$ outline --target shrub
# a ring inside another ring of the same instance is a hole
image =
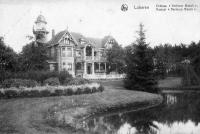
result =
[[[96,87],[92,87],[91,91],[94,92],[97,90]]]
[[[0,98],[3,98],[5,96],[4,93],[0,92]]]
[[[100,89],[98,90],[102,92],[104,89],[104,88],[101,84],[98,89]]]
[[[81,78],[74,78],[65,85],[78,85],[87,84],[91,83],[89,80]]]
[[[56,77],[52,77],[50,78],[49,78],[44,81],[44,85],[46,85],[55,86],[60,85],[59,79]]]
[[[66,71],[60,71],[62,72],[54,71],[29,71],[27,72],[16,72],[18,73],[5,72],[5,75],[4,76],[0,76],[0,80],[3,81],[7,79],[29,79],[34,80],[40,83],[42,83],[47,79],[53,77],[57,77],[61,83],[62,84],[63,84],[66,78],[72,79],[72,76]]]
[[[63,83],[65,85],[69,85],[69,82],[74,78],[66,78]]]
[[[55,96],[60,96],[64,94],[64,90],[58,89],[56,89],[54,93]]]
[[[29,92],[23,90],[22,92],[21,90],[19,96],[22,97],[29,97]]]
[[[2,86],[4,88],[17,87],[17,88],[22,87],[34,87],[38,85],[38,83],[36,81],[32,80],[18,79],[7,79],[3,81]]]
[[[65,84],[64,83],[66,79],[70,79],[71,80],[72,79],[72,75],[71,75],[66,71],[62,71],[60,72],[58,77],[61,84]]]
[[[16,90],[5,90],[4,94],[6,98],[14,98],[18,97],[18,94]]]
[[[50,90],[46,90],[48,89],[44,90],[41,90],[40,93],[41,98],[42,97],[46,97],[51,96],[51,94]]]
[[[67,90],[64,90],[63,94],[66,95],[71,96],[69,95],[73,95],[73,89],[71,88],[67,88]]]
[[[89,87],[85,87],[84,90],[85,93],[92,93],[91,89]]]
[[[37,90],[31,90],[28,92],[28,96],[31,97],[40,97],[40,92]],[[23,97],[25,97],[24,95]]]
[[[12,88],[4,88],[0,89],[0,98],[8,98],[25,97],[40,97],[57,96],[65,95],[67,96],[75,94],[83,94],[97,92],[103,90],[103,87],[96,83],[92,83],[90,84],[77,85],[67,86],[41,86],[33,87],[25,88],[27,87],[19,88],[14,87]]]

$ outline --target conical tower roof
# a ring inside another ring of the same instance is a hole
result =
[[[44,16],[40,14],[37,18],[35,22],[35,23],[39,23],[42,22],[46,24],[47,24],[46,20]]]

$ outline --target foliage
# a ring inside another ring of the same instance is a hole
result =
[[[124,57],[124,50],[116,41],[112,46],[112,47],[107,50],[106,53],[106,57],[108,64],[109,67],[107,71],[108,71],[109,74],[110,72],[115,71],[119,73],[123,73],[124,71],[125,62]]]
[[[183,85],[187,86],[192,85],[198,85],[199,83],[200,69],[200,53],[199,55],[200,47],[200,42],[198,43],[193,42],[188,45],[182,44],[173,46],[169,44],[161,45],[154,48],[154,57],[156,60],[156,75],[159,76],[157,75],[163,76],[163,79],[166,76],[172,76],[170,75],[183,77]],[[188,62],[186,65],[185,62]]]
[[[21,53],[19,57],[20,57],[19,62],[20,60],[21,65],[20,63],[21,69],[22,71],[39,70],[46,70],[48,69],[47,62],[48,58],[46,44],[38,43],[34,42],[30,42],[32,43],[25,45],[27,46],[24,46]]]
[[[18,58],[17,54],[13,51],[13,49],[5,45],[5,44],[2,37],[0,37],[0,74],[1,74],[0,78],[0,82],[1,82],[5,79],[6,75],[5,72],[7,71],[14,72],[18,69],[17,62]]]
[[[37,82],[33,80],[21,79],[7,79],[3,81],[2,86],[4,88],[17,87],[17,88],[22,87],[34,87],[38,85],[38,83]]]
[[[157,92],[156,89],[156,85],[157,83],[154,78],[154,74],[153,72],[154,68],[152,51],[151,50],[148,46],[148,45],[145,41],[145,32],[143,28],[143,24],[140,24],[140,29],[138,32],[139,37],[137,38],[136,43],[126,49],[126,66],[127,64],[126,73],[126,78],[124,82],[126,88],[132,90],[137,90],[151,92]]]
[[[56,72],[58,71],[35,71],[31,70],[33,71],[21,72],[14,73],[10,72],[6,72],[5,80],[6,79],[10,79],[14,78],[23,79],[29,79],[34,80],[42,84],[43,84],[44,81],[49,78],[53,77],[57,77],[59,80],[61,84],[63,84],[66,78],[67,79],[72,79],[72,76],[66,71]]]
[[[88,80],[83,78],[75,78],[71,79],[68,83],[64,83],[67,85],[76,85],[87,84],[92,83]],[[66,82],[67,82],[67,81],[66,80]]]
[[[169,44],[162,45],[162,43],[160,46],[156,46],[154,49],[155,71],[156,75],[162,77],[160,78],[165,78],[166,76],[170,74],[179,75],[179,70],[178,65],[183,58],[180,56],[179,52],[178,52],[180,48],[185,48],[185,47],[183,44],[181,47],[173,46]]]
[[[60,85],[59,79],[56,77],[51,77],[49,78],[44,81],[44,85],[48,85],[55,86]]]
[[[55,96],[59,96],[63,95],[65,96],[79,94],[85,94],[97,92],[101,92],[105,89],[99,84],[95,83],[92,83],[88,84],[77,85],[63,86],[41,86],[25,88],[25,87],[16,88],[10,87],[12,88],[1,88],[0,91],[0,98],[13,98],[34,97],[42,97]]]

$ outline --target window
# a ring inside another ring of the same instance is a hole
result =
[[[92,47],[91,46],[87,46],[86,49],[86,56],[92,56]]]
[[[68,63],[67,66],[67,70],[71,71],[72,69],[72,63]]]
[[[64,44],[65,44],[69,45],[70,43],[70,39],[69,35],[66,35],[65,39],[64,37]]]
[[[67,52],[67,57],[72,57],[72,49],[73,48],[69,47],[68,46],[67,50],[66,54]]]
[[[62,57],[72,57],[72,48],[70,47],[66,47],[68,48],[63,47],[62,50]]]
[[[80,50],[76,50],[76,55],[77,57],[81,57],[81,51]]]
[[[69,38],[64,38],[64,44],[68,44],[69,46],[70,42]]]
[[[54,47],[52,47],[51,50],[51,55],[53,58],[55,54],[54,53]]]
[[[76,68],[77,70],[81,70],[82,68],[82,66],[80,62],[76,63]]]
[[[62,57],[66,57],[65,51],[65,47],[62,47]]]
[[[79,41],[81,45],[85,44],[86,42],[83,38],[79,38]]]
[[[103,57],[103,52],[101,50],[100,55],[100,57]]]
[[[95,50],[94,55],[95,56],[97,56],[97,52]]]
[[[111,39],[111,41],[110,39],[108,43],[110,44],[114,44],[115,40],[114,42],[114,39]]]

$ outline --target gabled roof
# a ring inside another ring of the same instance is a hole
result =
[[[98,38],[86,37],[79,33],[74,32],[70,32],[71,35],[73,39],[74,39],[78,46],[79,47],[83,46],[84,45],[80,43],[80,41],[81,39],[86,41],[87,43],[91,43],[93,45],[97,48],[101,48],[106,46],[105,45],[109,39],[114,39],[114,38],[110,36],[106,36],[103,38]],[[69,31],[66,30],[62,31],[56,34],[48,43],[49,45],[53,45],[58,44],[60,39],[64,36],[64,34],[68,32]]]
[[[67,31],[65,30],[63,31],[62,31],[56,34],[48,43],[49,45],[53,45],[58,44],[59,41]]]
[[[79,47],[80,45],[81,47],[80,39],[84,39],[86,42],[87,40],[82,34],[74,32],[70,32],[70,33],[73,39],[74,38],[75,39]]]
[[[95,46],[97,48],[102,48],[103,47],[102,43],[102,39],[98,38],[87,37],[88,42]]]

